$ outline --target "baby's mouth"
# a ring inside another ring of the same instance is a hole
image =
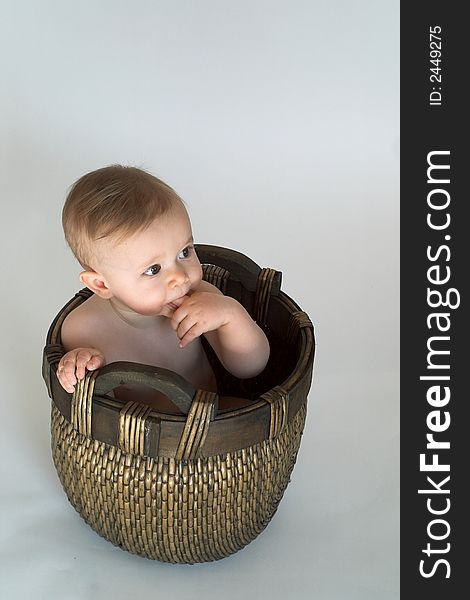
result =
[[[172,310],[176,310],[180,307],[184,300],[185,296],[183,296],[177,299],[172,302],[171,302],[166,305],[172,309]]]

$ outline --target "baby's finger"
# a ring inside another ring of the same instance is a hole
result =
[[[63,378],[66,388],[69,393],[73,393],[75,386],[77,382],[75,375],[71,375],[69,376],[64,373]]]
[[[184,348],[203,333],[204,331],[200,324],[196,323],[194,326],[189,329],[181,339],[179,345],[180,348]]]
[[[65,383],[62,376],[62,371],[59,367],[56,372],[56,375],[59,382],[63,388],[67,391],[68,391],[68,384]]]
[[[76,381],[75,370],[75,360],[72,358],[66,358],[63,363],[63,371],[62,373],[65,380],[71,385],[75,385]]]
[[[91,357],[91,354],[89,350],[82,350],[77,353],[76,362],[76,375],[79,380],[83,379],[85,375],[85,368],[87,364]]]
[[[178,328],[180,324],[188,315],[188,314],[187,310],[181,307],[179,307],[173,314],[170,321],[172,328],[176,331]]]
[[[180,322],[176,331],[177,335],[181,340],[187,332],[195,325],[197,321],[190,315],[187,316],[187,317]]]
[[[90,359],[86,365],[87,370],[94,370],[102,366],[103,362],[103,357],[100,355],[95,355]]]
[[[69,381],[69,380],[65,375],[65,373],[63,367],[59,366],[58,370],[57,371],[57,375],[59,382],[64,389],[69,393],[73,393],[74,389],[74,387]]]

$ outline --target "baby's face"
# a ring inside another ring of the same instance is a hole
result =
[[[185,295],[198,286],[202,278],[202,269],[194,249],[191,225],[186,210],[178,204],[172,211],[157,219],[145,230],[138,233],[118,244],[114,244],[105,238],[98,241],[99,270],[114,301],[121,307],[142,315],[154,316],[158,315],[170,317]]]

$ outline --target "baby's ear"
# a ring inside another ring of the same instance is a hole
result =
[[[112,297],[112,293],[107,286],[103,276],[94,271],[90,270],[81,272],[79,277],[81,282],[93,292],[98,296],[104,299],[108,299]]]

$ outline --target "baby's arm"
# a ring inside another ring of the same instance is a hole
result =
[[[202,334],[206,337],[226,369],[237,377],[242,378],[254,377],[266,367],[270,352],[269,343],[264,333],[243,307],[235,299],[223,295],[217,288],[203,281],[197,291],[187,297],[173,315],[172,324],[177,333],[183,347]]]

